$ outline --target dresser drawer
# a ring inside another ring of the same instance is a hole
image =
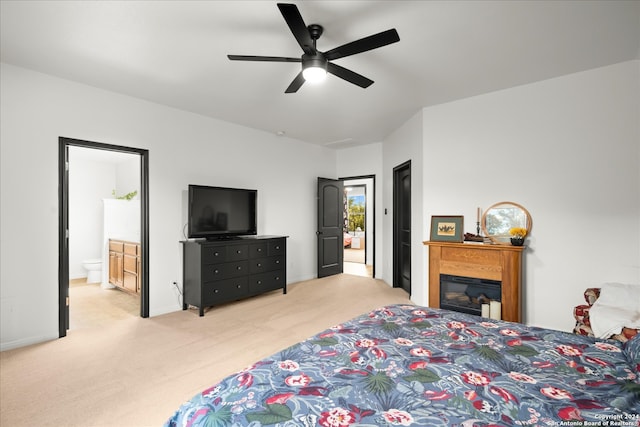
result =
[[[259,243],[251,244],[249,247],[249,257],[250,259],[259,258],[267,256],[268,252],[268,244],[265,242],[261,242]]]
[[[286,243],[285,239],[275,239],[268,242],[268,256],[282,255],[285,253]]]
[[[242,298],[249,295],[248,279],[246,276],[237,278],[224,280],[217,282],[209,282],[203,284],[203,293],[202,298],[204,306],[213,305],[222,302],[231,301]]]
[[[210,246],[204,246],[202,252],[202,260],[203,264],[210,264],[223,262],[245,260],[249,258],[248,253],[249,255],[248,245],[235,245],[223,246],[214,245]]]
[[[227,261],[231,261],[246,260],[249,256],[249,252],[248,245],[231,245],[227,247]]]
[[[249,273],[249,266],[248,261],[244,261],[228,262],[229,263],[217,264],[203,265],[202,270],[203,281],[208,281],[221,280],[245,275]]]
[[[202,264],[211,264],[223,262],[227,261],[227,248],[223,246],[204,246],[202,249]]]
[[[252,295],[283,288],[285,284],[285,273],[283,269],[279,271],[273,271],[259,274],[251,275],[249,279],[249,291]]]
[[[249,261],[249,272],[253,274],[258,273],[276,270],[283,269],[284,257],[268,257],[264,258],[253,259]]]

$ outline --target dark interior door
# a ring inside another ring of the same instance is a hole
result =
[[[69,318],[69,267],[68,263],[69,253],[68,217],[69,207],[68,177],[69,161],[69,151],[67,145],[60,143],[59,148],[59,195],[60,205],[59,209],[60,213],[59,218],[59,337],[66,336],[70,321]]]
[[[317,191],[318,199],[317,232],[317,262],[318,278],[343,273],[343,267],[344,249],[343,242],[343,232],[344,222],[343,215],[344,193],[344,186],[343,181],[322,178],[318,178],[318,186]]]
[[[393,194],[394,206],[394,214],[393,218],[394,226],[394,252],[393,256],[394,264],[394,287],[403,287],[411,296],[411,163],[409,161],[394,168]]]

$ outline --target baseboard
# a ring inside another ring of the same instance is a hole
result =
[[[55,336],[47,336],[31,337],[23,339],[7,342],[0,343],[0,351],[5,351],[37,344],[48,341],[59,339],[57,335]]]

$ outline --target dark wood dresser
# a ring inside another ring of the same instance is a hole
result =
[[[183,311],[190,305],[198,307],[200,316],[204,316],[204,308],[280,289],[286,294],[286,236],[253,236],[229,240],[209,241],[183,241]]]

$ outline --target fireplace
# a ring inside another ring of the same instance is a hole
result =
[[[490,304],[490,301],[501,301],[501,281],[442,274],[440,276],[440,308],[481,316],[481,304]]]
[[[500,297],[495,299],[500,301],[500,313],[501,319],[520,323],[522,319],[521,304],[521,289],[522,253],[526,246],[520,246],[489,244],[473,244],[427,241],[423,243],[428,246],[429,274],[428,284],[429,292],[428,302],[430,307],[439,308],[441,301],[440,275],[447,275],[468,278],[481,279],[490,282],[494,281],[500,284]]]

